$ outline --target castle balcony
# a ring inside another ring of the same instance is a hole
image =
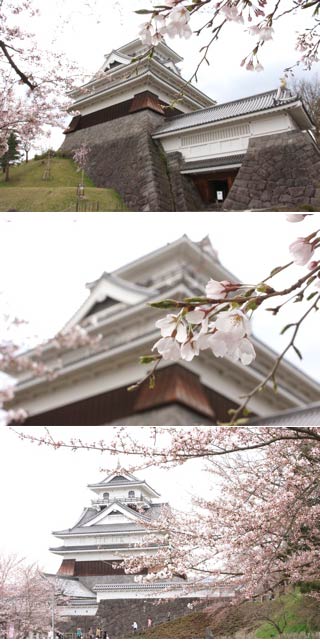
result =
[[[141,495],[132,497],[125,496],[121,497],[113,497],[105,498],[107,497],[102,498],[92,499],[91,504],[94,506],[108,506],[114,501],[128,505],[128,506],[133,505],[136,507],[151,507],[151,502],[145,497]]]

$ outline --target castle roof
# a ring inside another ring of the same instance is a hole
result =
[[[301,103],[297,96],[293,96],[290,92],[284,89],[280,95],[278,88],[273,90],[235,100],[230,101],[223,103],[204,109],[200,109],[192,113],[182,115],[173,117],[164,124],[158,128],[153,137],[157,138],[166,135],[190,128],[217,123],[223,121],[244,116],[286,107],[292,105],[300,104],[301,111],[300,118],[302,121],[304,115],[306,126],[301,128],[312,128],[313,123],[305,108]]]
[[[287,410],[272,415],[264,419],[256,419],[248,421],[247,425],[260,425],[274,427],[274,426],[303,427],[307,426],[312,427],[318,427],[320,424],[320,403],[316,402],[304,407]]]

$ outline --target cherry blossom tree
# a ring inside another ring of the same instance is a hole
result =
[[[319,498],[320,428],[216,426],[192,428],[155,427],[151,428],[108,428],[109,437],[99,442],[84,442],[81,437],[62,442],[56,440],[47,429],[44,434],[20,434],[21,439],[31,439],[36,443],[60,449],[66,447],[76,450],[82,449],[134,456],[131,470],[157,465],[165,469],[198,459],[203,461],[208,473],[208,489],[205,496],[194,496],[192,508],[185,512],[164,508],[158,519],[149,524],[143,519],[143,526],[147,528],[146,541],[162,545],[150,564],[150,556],[136,554],[124,562],[126,572],[136,574],[148,566],[149,574],[141,577],[142,582],[187,575],[190,589],[202,587],[207,590],[219,588],[227,589],[234,599],[255,598],[264,595],[272,596],[288,587],[319,580],[320,503]]]
[[[262,71],[263,67],[260,61],[263,46],[273,39],[275,29],[278,20],[287,18],[289,14],[299,13],[302,19],[308,17],[311,25],[297,34],[296,47],[300,57],[297,64],[302,63],[306,69],[310,69],[313,64],[319,60],[318,54],[320,41],[319,14],[320,5],[319,0],[314,0],[310,2],[303,0],[290,0],[285,6],[279,1],[273,3],[269,0],[259,0],[253,3],[246,0],[165,0],[162,4],[155,0],[151,0],[147,7],[136,12],[149,17],[141,26],[140,33],[141,40],[151,47],[155,46],[167,35],[171,37],[190,38],[194,34],[199,36],[202,32],[208,33],[207,43],[200,51],[200,59],[193,77],[197,75],[197,71],[203,62],[209,63],[209,52],[213,44],[225,30],[228,23],[238,23],[253,39],[254,45],[250,47],[250,51],[240,64],[248,70]],[[192,24],[196,22],[195,31],[192,30]]]
[[[81,173],[81,181],[78,187],[78,197],[83,199],[84,195],[84,175],[88,162],[91,148],[85,143],[75,150],[73,158],[78,167],[77,171]]]
[[[37,565],[28,563],[25,559],[20,558],[16,555],[2,556],[0,558],[0,634],[5,638],[29,638],[37,635],[41,638],[46,638],[50,629],[53,611],[55,616],[59,616],[59,603],[64,601],[64,597],[52,581],[47,580]]]
[[[192,512],[185,514],[165,509],[158,521],[152,524],[148,529],[161,530],[167,545],[161,548],[153,562],[157,570],[149,578],[171,578],[176,573],[184,573],[193,578],[192,585],[201,583],[208,575],[212,586],[228,588],[238,598],[253,598],[266,593],[273,595],[278,591],[301,582],[313,582],[319,579],[319,544],[320,538],[319,519],[320,513],[319,490],[319,427],[317,438],[311,439],[277,440],[257,455],[223,457],[223,462],[208,459],[216,489],[211,498],[196,498]],[[137,559],[132,558],[127,566],[129,572],[136,572],[147,563],[147,558],[142,556]],[[263,436],[263,427],[259,434],[242,431],[238,438],[238,442],[244,441],[254,443],[255,438]],[[225,443],[229,436],[224,433]]]
[[[101,336],[90,328],[84,328],[80,325],[76,325],[72,329],[60,332],[54,336],[40,343],[38,338],[31,333],[27,334],[26,327],[27,323],[9,314],[5,314],[0,319],[0,424],[22,422],[27,418],[27,414],[23,408],[13,409],[8,409],[8,405],[12,403],[15,395],[17,376],[22,374],[49,380],[58,376],[61,369],[61,352],[66,349],[74,349],[85,346],[94,351],[98,348]],[[51,360],[44,359],[49,350],[51,356]]]
[[[37,18],[39,11],[34,0],[20,0],[16,3],[9,0],[1,0],[0,6],[0,153],[6,152],[6,141],[11,131],[21,132],[32,131],[34,135],[45,134],[47,126],[57,126],[63,124],[65,115],[65,110],[70,101],[65,96],[79,78],[79,68],[67,61],[63,53],[53,49],[47,51],[42,48],[36,38],[26,26],[32,24],[32,20]]]

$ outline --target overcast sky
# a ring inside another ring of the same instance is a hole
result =
[[[6,428],[1,428],[0,433],[0,483],[2,488],[1,497],[1,531],[0,554],[9,554],[16,553],[25,557],[31,562],[38,562],[48,573],[57,571],[61,562],[61,558],[49,552],[47,548],[61,545],[61,540],[52,536],[50,532],[73,527],[80,517],[84,507],[90,506],[91,501],[96,495],[86,488],[88,484],[101,481],[107,474],[104,470],[114,470],[117,466],[117,459],[108,454],[96,452],[79,451],[75,452],[65,449],[56,450],[21,440]],[[205,462],[193,461],[171,470],[155,468],[135,472],[137,477],[148,482],[161,496],[161,500],[165,500],[178,509],[191,510],[191,496],[208,496],[213,482],[212,475],[205,471]],[[86,443],[108,438],[108,427],[81,428],[81,437]],[[50,432],[55,438],[65,440],[79,435],[79,428],[50,428]],[[130,467],[138,462],[137,457],[122,455],[119,460],[122,467]],[[27,429],[28,433],[39,435],[41,428]]]
[[[145,20],[144,16],[134,14],[134,10],[152,6],[151,0],[56,0],[50,3],[38,0],[33,1],[39,5],[41,14],[38,19],[33,18],[28,27],[34,32],[43,46],[48,48],[55,47],[65,53],[67,58],[73,60],[84,69],[86,73],[92,74],[99,69],[102,64],[106,53],[136,38],[139,26]],[[199,69],[197,87],[219,102],[221,102],[277,87],[286,67],[296,63],[298,56],[295,46],[297,32],[310,24],[309,19],[311,12],[299,10],[295,16],[288,15],[277,23],[274,41],[265,43],[262,49],[261,62],[265,68],[264,72],[257,73],[248,71],[240,67],[240,62],[252,49],[255,43],[254,38],[244,31],[242,25],[230,23],[214,45],[209,56],[210,66],[205,64]],[[178,38],[167,39],[168,44],[184,58],[181,68],[184,78],[189,79],[195,70],[200,48],[208,42],[210,33],[204,31],[200,37],[194,36],[191,41]],[[63,140],[61,133],[56,131],[52,141],[57,148]],[[280,0],[283,10],[292,6],[292,0]],[[311,72],[305,72],[309,78],[320,69],[318,62]],[[202,24],[204,16],[194,22],[194,29]],[[301,66],[295,71],[298,76],[304,73]],[[89,4],[95,7],[93,13],[89,8]]]
[[[98,214],[16,213],[2,215],[0,222],[1,245],[0,262],[0,297],[2,308],[29,322],[28,332],[44,337],[49,337],[62,328],[86,298],[88,293],[85,284],[96,279],[105,271],[110,272],[186,234],[195,242],[209,234],[213,246],[218,252],[220,260],[241,282],[256,283],[266,277],[273,267],[286,263],[289,258],[288,245],[299,236],[306,235],[320,224],[320,214],[314,214],[298,224],[287,223],[285,213],[144,213],[118,212]],[[286,345],[287,335],[280,336],[280,329],[290,320],[299,318],[302,313],[302,305],[285,306],[282,313],[276,317],[261,309],[255,314],[253,327],[256,336],[279,351]],[[297,343],[303,354],[302,363],[294,353],[290,356],[293,363],[318,380],[320,356],[318,336],[319,317],[314,313],[303,327]],[[277,279],[277,286],[288,285],[304,274],[304,268],[294,266],[289,275]]]

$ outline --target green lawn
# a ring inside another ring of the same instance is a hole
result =
[[[10,180],[5,183],[4,174],[0,174],[0,211],[7,211],[11,210],[22,211],[76,211],[76,189],[80,180],[80,176],[73,161],[65,158],[52,158],[51,163],[51,177],[45,181],[43,177],[46,166],[41,160],[35,160],[10,168]],[[96,188],[90,179],[86,175],[84,179],[85,191],[85,200],[82,208],[90,210],[91,204],[99,203],[98,211],[126,211],[126,208],[119,195],[112,189]]]

